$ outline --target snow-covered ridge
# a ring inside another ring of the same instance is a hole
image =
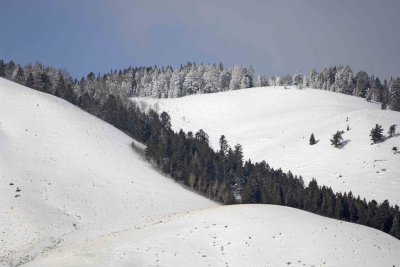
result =
[[[216,204],[183,188],[160,174],[138,156],[130,147],[132,139],[113,127],[63,100],[22,86],[0,78],[0,230],[0,266],[27,261],[57,245],[61,245],[89,240],[114,232],[142,226],[168,214],[213,206]]]
[[[292,87],[286,90],[281,87],[262,87],[211,94],[189,96],[172,99],[132,98],[142,106],[153,107],[160,112],[165,111],[170,114],[173,130],[195,131],[202,129],[210,135],[210,144],[217,149],[219,137],[224,134],[231,146],[240,143],[243,147],[245,158],[250,158],[254,161],[264,160],[274,168],[281,168],[286,171],[291,170],[294,174],[303,176],[306,182],[315,177],[319,184],[330,186],[336,191],[348,192],[381,202],[387,198],[391,204],[400,204],[400,154],[393,154],[392,148],[400,145],[400,136],[393,137],[380,144],[372,145],[369,135],[370,131],[377,123],[382,125],[386,133],[390,125],[395,124],[400,125],[400,113],[388,110],[380,110],[380,104],[368,102],[361,98],[322,90],[308,89],[299,90]],[[330,139],[337,130],[344,130],[345,145],[341,150],[331,146]],[[309,137],[313,132],[318,142],[315,146],[309,146]],[[346,130],[349,125],[350,131]]]

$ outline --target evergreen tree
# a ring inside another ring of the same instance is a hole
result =
[[[40,91],[47,93],[50,93],[51,86],[51,82],[48,75],[44,72],[42,73],[38,73],[35,83],[35,87]]]
[[[390,126],[388,131],[389,137],[393,137],[396,131],[397,124],[396,126],[395,124]]]
[[[229,149],[229,146],[227,141],[224,135],[221,135],[220,140],[219,138],[220,152],[221,153],[224,155],[226,155]]]
[[[376,126],[371,130],[370,134],[371,140],[375,143],[379,142],[383,140],[383,129],[381,125],[376,124]]]
[[[354,95],[365,98],[367,94],[367,90],[369,87],[369,78],[368,74],[364,71],[360,71],[356,74],[355,81],[356,82],[355,89],[355,93]]]
[[[335,80],[334,87],[336,92],[338,92],[346,94],[353,94],[354,83],[353,80],[353,74],[351,68],[348,66],[344,67],[342,67],[338,69],[335,76]]]
[[[313,133],[312,133],[309,140],[309,144],[312,145],[316,144],[316,141]]]
[[[400,111],[400,78],[398,78],[389,83],[391,84],[389,86],[390,90],[390,104],[393,110]]]
[[[65,98],[66,88],[65,82],[63,77],[62,77],[61,73],[59,73],[59,77],[57,81],[54,94],[59,97],[61,96],[61,97]]]
[[[24,72],[22,68],[20,67],[18,67],[16,73],[13,78],[15,82],[19,83],[20,84],[24,84],[25,79],[24,76]]]
[[[0,60],[0,77],[4,77],[6,76],[5,69],[6,67],[3,60]]]
[[[32,72],[30,72],[27,77],[26,81],[25,82],[25,86],[29,87],[30,88],[34,88],[35,84],[34,78]]]
[[[303,85],[303,76],[299,70],[294,76],[293,79],[293,85],[297,87],[299,89],[301,89]]]
[[[319,88],[317,86],[318,82],[317,77],[318,79],[318,74],[316,70],[314,69],[316,68],[313,68],[310,73],[309,76],[309,85],[311,88],[315,88],[315,89]]]
[[[339,148],[341,145],[343,140],[342,133],[343,135],[343,131],[337,131],[333,136],[331,140],[330,138],[331,143],[334,147]]]

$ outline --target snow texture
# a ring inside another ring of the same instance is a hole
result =
[[[126,229],[132,229],[151,223],[168,214],[215,206],[216,204],[183,188],[168,178],[162,175],[139,157],[130,146],[132,139],[108,124],[92,116],[69,103],[58,98],[32,90],[0,78],[0,254],[0,263],[6,266],[30,261],[38,255],[58,245],[81,242]]]
[[[170,114],[173,129],[177,131],[181,129],[195,132],[202,128],[210,137],[210,144],[217,150],[219,137],[224,134],[232,147],[237,143],[242,144],[245,158],[250,158],[253,162],[264,160],[274,168],[281,168],[303,177],[307,183],[314,177],[320,185],[331,186],[334,191],[348,192],[352,191],[354,195],[364,197],[368,200],[374,199],[380,202],[387,199],[393,204],[400,205],[400,153],[394,154],[392,150],[394,146],[400,147],[400,134],[379,144],[371,145],[370,131],[377,123],[382,125],[386,136],[390,125],[395,124],[400,125],[400,113],[388,110],[380,110],[380,103],[370,103],[361,98],[322,90],[309,89],[299,90],[292,87],[285,89],[281,87],[262,87],[211,94],[189,96],[173,99],[132,98],[136,101],[140,101],[141,105],[147,107],[154,107],[160,112],[165,111]],[[337,130],[343,130],[344,144],[341,149],[334,148],[329,141]],[[309,138],[313,132],[318,143],[310,147]]]
[[[371,228],[326,218],[302,211],[285,207],[268,205],[243,205],[222,207],[193,193],[160,174],[140,158],[130,146],[131,139],[113,127],[58,98],[35,91],[0,78],[0,266],[197,266],[381,266],[397,266],[400,261],[400,241],[390,236]],[[136,144],[138,149],[143,146]]]

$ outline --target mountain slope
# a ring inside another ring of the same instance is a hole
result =
[[[351,265],[373,266],[378,264],[391,266],[400,262],[400,242],[389,235],[370,228],[329,219],[305,212],[280,206],[262,205],[225,206],[221,207],[187,190],[160,174],[144,161],[130,147],[131,139],[113,127],[60,99],[35,91],[0,78],[0,229],[0,265],[55,266],[183,266],[189,265],[198,266],[247,266],[281,265],[324,264],[330,266]]]
[[[183,188],[159,173],[141,159],[130,147],[132,139],[113,127],[60,99],[16,84],[0,78],[0,230],[0,264],[8,265],[10,261],[16,263],[28,261],[40,253],[53,247],[59,243],[73,243],[118,231],[142,226],[168,214],[213,206],[216,204]]]
[[[380,144],[372,145],[369,135],[370,131],[377,123],[382,125],[386,132],[391,124],[400,125],[400,113],[388,110],[380,110],[380,104],[369,103],[363,99],[351,96],[320,90],[309,89],[299,90],[293,88],[286,90],[281,87],[265,87],[203,95],[196,95],[173,99],[133,98],[143,107],[152,107],[160,111],[167,111],[171,117],[172,126],[174,130],[196,131],[203,128],[210,136],[210,144],[217,150],[219,137],[224,134],[231,146],[239,143],[243,146],[244,156],[254,161],[264,160],[274,168],[281,168],[286,171],[291,170],[294,174],[302,175],[306,182],[315,177],[319,184],[329,185],[336,191],[351,191],[356,195],[372,200],[382,201],[388,199],[391,203],[400,205],[400,154],[393,154],[392,147],[400,145],[400,135],[393,137]],[[344,130],[345,145],[341,150],[331,146],[330,139],[337,130]],[[309,146],[309,138],[312,132],[319,141],[315,146]],[[348,125],[350,130],[346,131]]]
[[[400,261],[400,241],[375,229],[326,218],[299,210],[280,206],[268,205],[235,205],[190,212],[166,218],[145,228],[106,236],[95,241],[82,244],[77,247],[58,249],[46,257],[39,258],[30,266],[133,266],[202,266],[397,266]]]

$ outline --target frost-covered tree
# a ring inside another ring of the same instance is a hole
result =
[[[400,78],[398,78],[390,82],[389,88],[390,92],[390,104],[392,109],[398,111],[400,111]]]
[[[303,76],[301,72],[299,70],[293,77],[293,85],[297,87],[299,89],[301,89],[303,86]]]
[[[245,74],[244,71],[243,67],[239,65],[235,65],[232,69],[231,74],[231,78],[229,86],[230,91],[231,90],[236,90],[241,88],[242,80]]]
[[[33,88],[35,84],[34,78],[32,72],[29,72],[28,76],[27,77],[25,82],[25,86],[30,87],[28,88]]]
[[[335,83],[334,87],[336,92],[338,92],[351,95],[352,94],[353,94],[354,85],[353,80],[353,74],[351,68],[348,66],[344,67],[342,67],[337,70],[335,77]]]
[[[169,92],[168,97],[173,98],[179,97],[182,96],[182,90],[183,82],[181,73],[178,71],[174,71],[172,74],[170,82],[170,88]]]
[[[371,98],[373,101],[380,102],[387,102],[383,99],[387,98],[384,95],[387,93],[383,91],[385,90],[384,89],[381,83],[379,78],[375,78],[375,79],[372,78],[370,83],[371,93]]]
[[[315,88],[315,89],[319,88],[318,85],[318,74],[314,67],[310,73],[308,77],[309,77],[309,85],[311,88]]]
[[[207,93],[212,93],[216,92],[221,91],[220,84],[219,85],[220,73],[219,69],[218,67],[209,65],[205,67],[205,70],[203,74],[204,86],[204,92]]]
[[[251,82],[249,76],[245,75],[242,78],[240,86],[241,89],[247,88],[251,87]]]
[[[288,86],[292,85],[292,82],[293,84],[292,76],[288,74],[280,78],[280,84],[278,85]]]
[[[338,148],[342,145],[343,139],[343,137],[342,136],[344,132],[342,131],[337,131],[333,136],[331,140],[330,138],[331,143],[334,147]]]
[[[229,90],[229,87],[231,79],[231,72],[227,70],[222,70],[220,75],[219,82],[219,89],[220,87],[222,91],[226,91]]]
[[[183,84],[183,88],[186,93],[187,91],[187,94],[194,94],[199,93],[202,85],[202,79],[200,74],[196,67],[192,67],[186,76]]]
[[[18,83],[20,84],[24,84],[25,79],[24,74],[23,68],[19,67],[15,70],[15,74],[13,76],[13,80]]]
[[[365,98],[367,93],[367,89],[370,87],[369,82],[369,78],[368,74],[364,71],[360,71],[356,74],[355,81],[355,90],[354,95]]]

